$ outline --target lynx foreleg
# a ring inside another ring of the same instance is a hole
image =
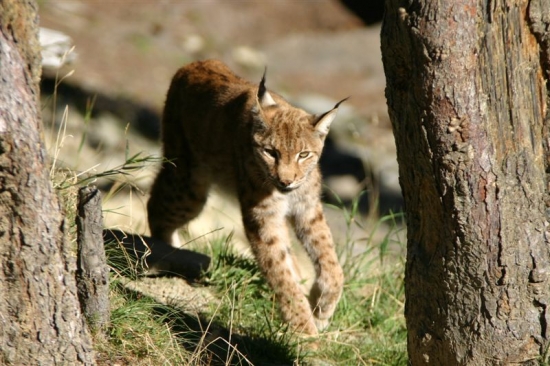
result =
[[[243,214],[243,221],[246,233],[259,266],[266,278],[268,283],[274,292],[283,318],[298,333],[309,335],[317,335],[317,329],[309,302],[298,281],[299,276],[297,270],[294,266],[294,261],[289,249],[290,243],[286,221],[284,215],[272,215],[252,209],[248,210],[244,209]]]
[[[318,203],[307,206],[293,217],[293,221],[297,237],[302,243],[313,263],[315,269],[316,277],[315,281],[311,289],[309,299],[315,319],[317,327],[321,330],[327,326],[341,296],[344,282],[344,275],[336,254],[331,233],[324,216],[321,203]]]

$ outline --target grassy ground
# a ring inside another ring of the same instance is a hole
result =
[[[213,243],[207,251],[213,258],[213,264],[199,285],[209,289],[219,300],[196,314],[189,314],[177,308],[158,303],[147,297],[126,289],[120,279],[136,273],[113,273],[111,285],[112,315],[107,337],[100,337],[96,343],[100,356],[100,364],[177,365],[283,365],[306,364],[363,365],[406,365],[406,334],[403,316],[403,264],[401,260],[387,256],[380,247],[389,243],[394,235],[390,232],[384,239],[385,243],[378,243],[359,256],[351,256],[344,263],[347,279],[343,296],[330,327],[320,335],[318,351],[308,351],[309,341],[294,336],[280,319],[270,291],[253,260],[233,252],[228,244],[230,240]],[[112,266],[120,268],[121,253],[115,249],[108,252]]]
[[[404,295],[403,277],[404,265],[402,258],[393,252],[402,245],[398,231],[400,215],[381,218],[370,232],[365,232],[364,244],[348,240],[340,245],[340,257],[347,277],[343,296],[329,328],[318,337],[318,350],[311,352],[309,345],[312,341],[294,336],[285,324],[281,322],[270,291],[254,261],[232,250],[231,237],[193,248],[212,257],[213,263],[197,286],[213,293],[217,300],[197,312],[189,313],[175,306],[160,303],[124,286],[125,280],[140,278],[140,267],[115,244],[106,246],[109,265],[112,269],[110,286],[111,306],[111,323],[106,334],[96,334],[95,341],[99,365],[296,365],[300,364],[337,365],[406,365],[406,333],[403,315]],[[74,209],[78,179],[61,171],[54,175],[57,187],[65,199],[69,222],[74,222]],[[355,225],[364,226],[353,204],[351,209],[341,209],[350,229]],[[119,170],[124,171],[143,163],[132,158]],[[357,253],[357,244],[361,244],[361,252]]]
[[[140,278],[139,264],[135,263],[116,245],[107,246],[108,261],[112,269],[110,286],[111,306],[111,323],[105,334],[95,334],[95,342],[99,365],[371,365],[406,365],[406,333],[403,315],[404,297],[403,275],[404,263],[400,255],[395,255],[395,249],[403,246],[399,232],[401,215],[393,215],[382,218],[370,230],[357,211],[357,206],[352,204],[350,208],[341,209],[350,230],[354,226],[360,226],[366,232],[362,244],[349,239],[339,244],[341,260],[346,276],[344,293],[330,326],[316,340],[318,349],[311,351],[311,340],[296,337],[280,319],[271,292],[254,261],[232,250],[230,237],[193,248],[212,257],[213,263],[197,286],[211,292],[219,300],[192,314],[174,306],[160,303],[124,286],[126,278]],[[69,223],[74,221],[75,192],[77,187],[90,181],[90,176],[77,177],[64,170],[52,171],[54,184],[65,199]],[[95,175],[108,176],[126,175],[151,161],[146,158],[131,156],[120,168]]]
[[[214,293],[218,301],[196,313],[188,313],[176,307],[158,303],[150,298],[124,288],[121,279],[138,275],[133,269],[121,273],[119,268],[137,268],[133,263],[123,263],[129,260],[115,247],[108,251],[110,265],[119,270],[113,272],[111,285],[112,321],[106,337],[98,337],[96,343],[100,356],[100,364],[175,365],[285,365],[311,364],[352,365],[406,365],[406,333],[403,315],[404,296],[402,259],[388,252],[390,247],[403,244],[395,241],[398,216],[389,216],[378,221],[381,226],[395,228],[386,232],[379,241],[369,240],[375,237],[377,228],[366,234],[366,250],[359,254],[354,253],[355,242],[345,242],[340,253],[347,278],[344,293],[330,327],[318,337],[318,350],[312,352],[308,346],[311,341],[298,338],[281,322],[270,291],[253,260],[232,251],[229,238],[211,243],[206,247],[193,248],[213,257],[213,264],[198,285]],[[358,225],[357,216],[348,210],[342,210],[350,225]]]

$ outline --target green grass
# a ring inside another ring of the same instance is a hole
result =
[[[403,313],[404,296],[403,277],[403,263],[401,259],[387,258],[384,254],[372,257],[373,252],[379,252],[379,248],[369,247],[360,255],[347,260],[344,266],[347,277],[344,293],[329,329],[320,335],[320,343],[319,351],[313,352],[306,351],[300,352],[300,348],[285,325],[281,323],[270,292],[254,261],[230,251],[227,245],[215,250],[216,263],[209,275],[209,283],[216,287],[216,292],[223,295],[222,307],[214,314],[218,319],[236,332],[253,337],[262,337],[271,342],[272,349],[266,344],[265,352],[271,355],[279,354],[279,360],[284,361],[316,359],[335,364],[347,365],[351,364],[368,365],[374,364],[387,365],[406,365],[406,334]],[[394,232],[390,231],[377,246],[387,246],[392,239]],[[392,222],[397,216],[391,216],[383,219]]]
[[[157,303],[153,299],[125,289],[117,280],[111,282],[110,298],[111,302],[111,322],[105,336],[96,334],[94,341],[94,345],[97,352],[97,360],[99,365],[109,365],[116,361],[121,364],[148,365],[177,365],[186,364],[191,354],[180,343],[174,330],[174,318],[177,314],[168,307]]]
[[[272,294],[254,261],[232,250],[230,237],[212,242],[206,247],[195,245],[194,249],[204,252],[212,257],[212,264],[199,285],[213,292],[219,301],[204,308],[197,314],[190,314],[176,307],[159,303],[144,295],[126,289],[123,284],[125,278],[138,279],[143,273],[143,263],[137,263],[115,244],[107,245],[106,251],[111,269],[111,323],[105,335],[97,334],[94,340],[100,365],[118,362],[122,364],[152,365],[271,365],[315,364],[352,365],[406,365],[406,332],[403,314],[404,300],[403,274],[405,265],[400,255],[393,254],[389,248],[402,246],[398,235],[400,215],[392,215],[379,219],[369,231],[357,211],[357,207],[352,205],[351,209],[341,209],[349,228],[358,227],[365,231],[364,238],[353,241],[350,236],[339,246],[346,279],[343,295],[329,328],[318,336],[318,351],[309,350],[307,341],[294,336],[288,327],[280,319]],[[145,158],[130,157],[126,164],[132,169],[120,168],[122,176],[149,161]],[[69,197],[74,197],[75,184],[64,183],[56,186]],[[99,176],[116,176],[112,170]],[[91,177],[83,177],[82,182],[88,182]]]
[[[191,365],[267,365],[271,364],[284,365],[316,363],[320,361],[336,365],[406,365],[406,333],[403,315],[404,294],[403,279],[403,260],[383,248],[402,245],[394,242],[400,215],[391,215],[380,220],[371,233],[365,236],[366,244],[362,253],[349,257],[343,261],[347,277],[343,296],[329,328],[319,336],[320,348],[316,351],[307,350],[308,342],[295,337],[280,318],[271,293],[255,262],[231,249],[231,237],[212,242],[208,247],[194,247],[213,257],[213,263],[200,284],[215,294],[219,301],[206,307],[198,314],[189,314],[178,308],[159,304],[147,297],[125,289],[118,279],[125,277],[138,277],[137,272],[120,272],[120,268],[138,268],[112,245],[108,252],[111,265],[118,269],[111,282],[112,310],[112,323],[106,339],[98,348],[106,360],[123,359],[130,363],[158,365],[180,364]],[[372,239],[384,221],[390,228],[378,243]],[[352,250],[357,243],[347,242],[342,249],[342,256]],[[359,225],[357,216],[353,216],[348,225]]]

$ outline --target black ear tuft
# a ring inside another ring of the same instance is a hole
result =
[[[257,96],[260,101],[263,97],[266,91],[265,82],[266,80],[267,66],[266,66],[260,83],[257,95]]]
[[[265,108],[276,105],[275,101],[267,90],[265,86],[267,67],[266,67],[264,71],[264,73],[262,79],[258,88],[257,97],[257,99],[261,108]]]
[[[337,103],[333,109],[337,109],[340,105],[342,103],[346,101],[351,97],[349,96],[345,98]]]
[[[329,111],[323,114],[314,120],[313,123],[317,132],[318,132],[320,136],[326,136],[328,133],[331,124],[336,116],[337,111],[340,104],[350,98],[348,97],[339,102]]]

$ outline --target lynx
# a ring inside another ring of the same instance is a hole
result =
[[[162,122],[162,138],[165,160],[153,185],[148,205],[148,217],[151,235],[169,243],[177,229],[194,218],[201,212],[212,183],[236,196],[240,203],[244,228],[259,267],[273,290],[283,318],[296,332],[307,335],[314,335],[328,324],[342,293],[344,277],[336,255],[330,230],[325,220],[320,200],[321,178],[318,163],[327,133],[341,102],[331,110],[321,115],[311,115],[291,105],[280,96],[267,90],[265,84],[265,73],[259,85],[252,84],[237,76],[221,61],[207,60],[192,63],[180,69],[174,76],[167,95]],[[288,222],[314,264],[316,279],[307,297],[299,284],[301,279],[291,251]]]

